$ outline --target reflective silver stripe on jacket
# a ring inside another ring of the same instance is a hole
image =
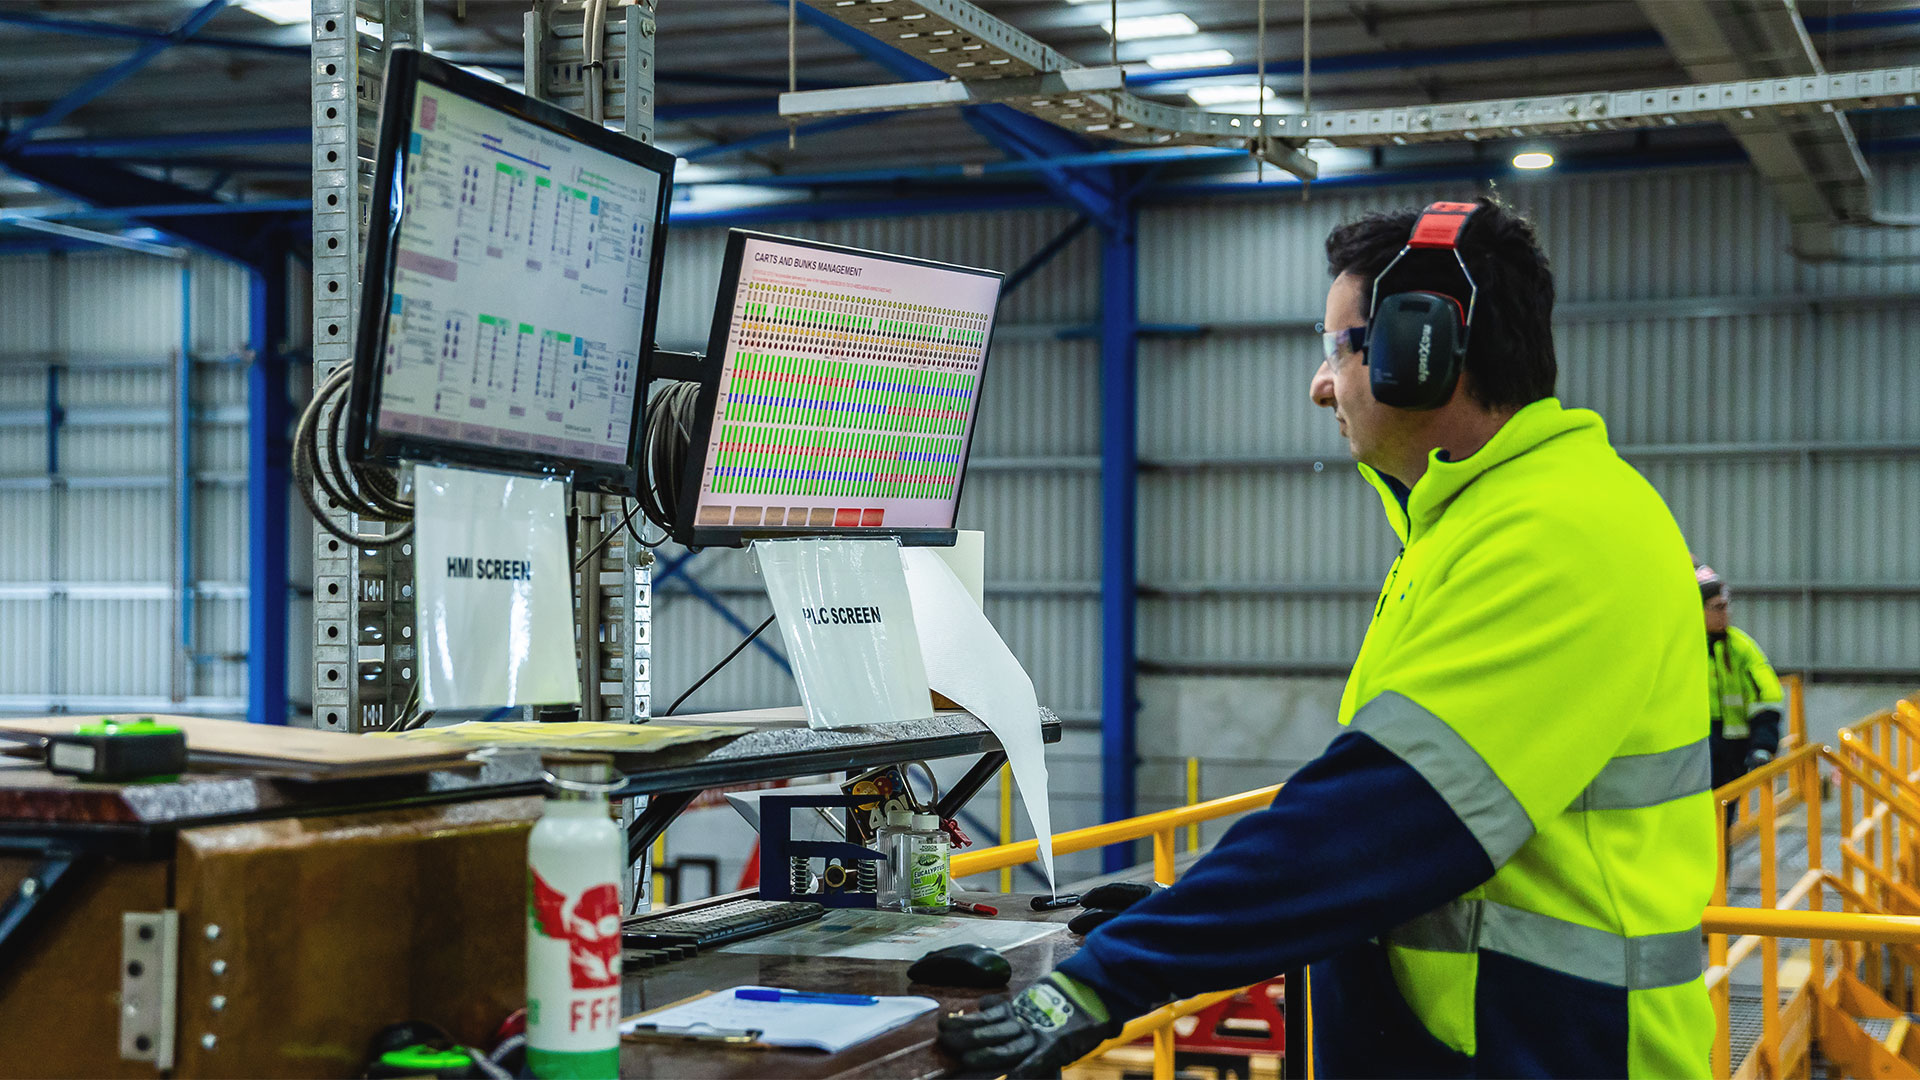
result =
[[[1402,694],[1390,691],[1379,694],[1355,713],[1351,727],[1366,734],[1409,765],[1432,786],[1474,836],[1495,868],[1502,866],[1534,833],[1534,825],[1519,801],[1486,761],[1446,722]]]
[[[1699,926],[1677,932],[1630,937],[1485,900],[1460,899],[1396,928],[1384,938],[1391,945],[1437,952],[1471,953],[1484,948],[1567,975],[1630,990],[1643,990],[1688,983],[1704,974]]]
[[[1709,791],[1711,787],[1711,765],[1709,745],[1705,738],[1697,742],[1659,753],[1620,756],[1611,759],[1571,806],[1572,810],[1607,810],[1647,808],[1690,795]]]

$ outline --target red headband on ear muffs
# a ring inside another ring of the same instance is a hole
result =
[[[1373,396],[1385,405],[1422,411],[1437,408],[1450,400],[1463,369],[1477,297],[1477,287],[1457,247],[1459,237],[1479,207],[1476,203],[1438,202],[1427,207],[1415,224],[1409,241],[1374,281],[1365,353]],[[1464,310],[1454,297],[1425,289],[1381,294],[1381,284],[1401,260],[1415,249],[1451,251],[1468,286],[1468,302]]]

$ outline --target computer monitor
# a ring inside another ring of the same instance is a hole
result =
[[[737,545],[751,539],[823,534],[894,535],[909,543],[951,544],[1002,280],[1000,273],[798,239],[734,230],[728,238],[707,363],[718,361],[718,376],[702,387],[679,515],[694,545]]]
[[[347,446],[357,461],[428,460],[518,472],[571,474],[578,488],[630,495],[636,484],[640,362],[653,339],[674,156],[414,50],[395,50],[388,62],[370,219]]]

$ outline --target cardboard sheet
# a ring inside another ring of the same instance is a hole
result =
[[[322,779],[420,772],[461,764],[471,750],[470,745],[431,738],[399,741],[305,728],[253,724],[242,721],[150,714],[132,714],[115,716],[72,716],[0,719],[0,738],[35,745],[44,735],[70,732],[103,719],[131,720],[149,718],[181,729],[187,738],[190,769],[234,769],[260,774]]]
[[[486,747],[532,750],[567,750],[608,753],[619,755],[646,754],[686,745],[729,741],[747,732],[748,728],[707,725],[682,725],[663,723],[629,724],[585,721],[548,723],[471,721],[442,727],[379,735],[384,739],[405,743],[424,742],[454,743],[470,749]]]

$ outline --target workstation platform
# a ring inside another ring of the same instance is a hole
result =
[[[153,783],[91,784],[51,774],[31,762],[0,766],[0,1014],[16,1024],[75,1032],[74,1038],[36,1041],[0,1057],[0,1075],[359,1076],[373,1033],[402,1019],[430,1019],[473,1045],[489,1044],[500,1022],[525,1003],[527,832],[541,813],[542,766],[537,753],[500,751],[466,767],[413,775],[314,783],[209,771]],[[675,717],[675,723],[745,723],[751,730],[727,743],[669,748],[643,762],[623,761],[621,796],[650,796],[643,829],[663,828],[701,790],[912,761],[981,755],[974,772],[989,777],[1002,761],[997,739],[971,714],[950,712],[884,729],[813,731],[796,715]],[[715,980],[768,980],[802,989],[833,981],[841,962],[716,954],[634,973],[626,982],[628,1013],[696,993]],[[1058,741],[1060,721],[1046,713],[1042,738]],[[629,1048],[641,1070],[659,1048]],[[1050,962],[1016,960],[1016,976]],[[643,848],[651,836],[630,832],[630,845]]]

